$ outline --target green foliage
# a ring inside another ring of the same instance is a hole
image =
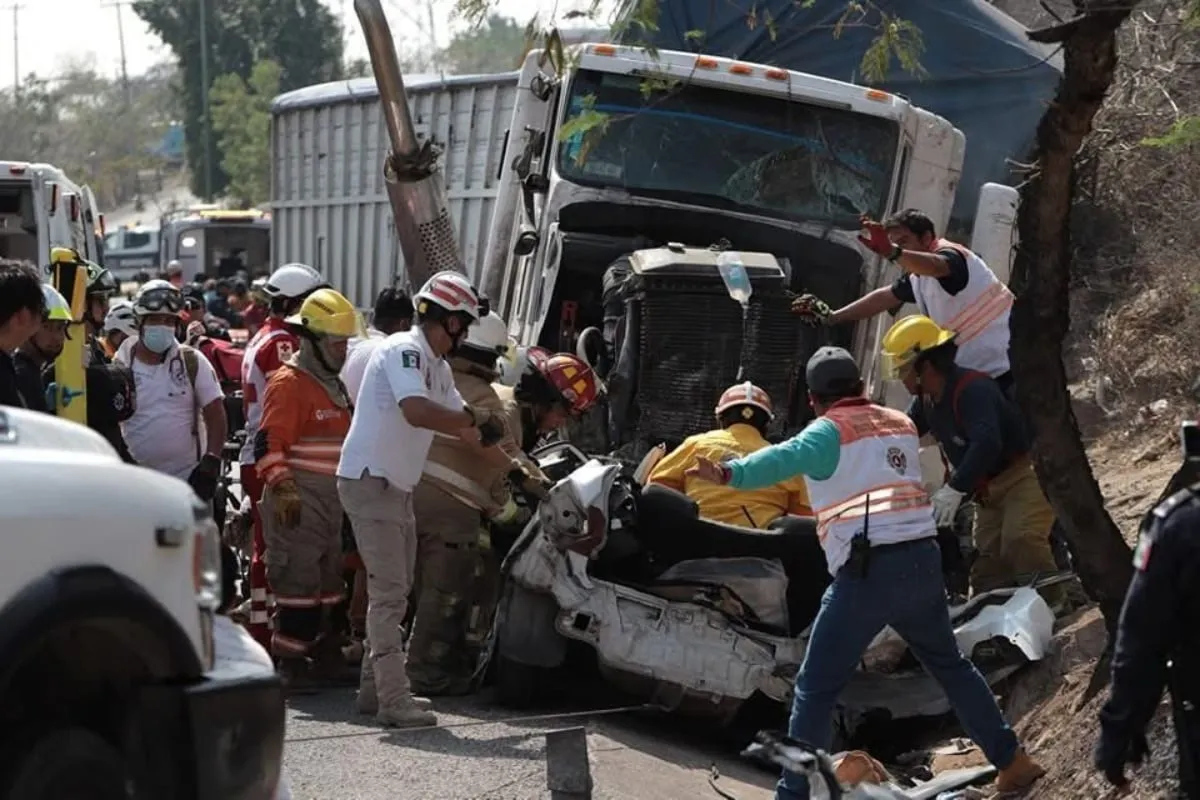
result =
[[[529,42],[526,30],[513,19],[492,13],[482,24],[455,35],[445,49],[441,52],[438,60],[450,72],[457,74],[482,74],[507,71],[516,68],[527,51]]]
[[[270,196],[270,109],[272,100],[279,92],[282,69],[274,61],[263,61],[256,64],[248,82],[235,73],[218,76],[210,91],[210,106],[214,133],[222,155],[221,167],[230,178],[225,192],[243,209],[267,202]]]
[[[200,51],[200,10],[202,1],[206,9],[208,48],[208,74],[211,88],[213,78],[233,73],[248,81],[257,62],[269,60],[279,65],[281,92],[342,77],[342,25],[321,0],[134,0],[133,10],[172,51],[179,63],[184,127],[194,191],[204,188],[203,105]],[[222,193],[229,179],[219,167],[225,158],[214,141],[214,192]]]
[[[162,160],[150,151],[160,143],[172,120],[179,114],[173,87],[175,72],[171,66],[158,67],[141,76],[131,77],[128,88],[97,73],[91,63],[69,62],[54,81],[31,75],[22,82],[17,98],[11,90],[0,93],[0,139],[6,159],[51,163],[63,170],[72,180],[90,185],[102,210],[129,202],[139,191],[139,172],[150,172],[164,167]]]

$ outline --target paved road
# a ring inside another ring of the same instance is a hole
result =
[[[719,797],[708,784],[709,769],[715,764],[720,773],[719,786],[741,800],[768,800],[774,777],[732,757],[728,748],[686,731],[694,728],[649,712],[588,718],[512,721],[513,713],[472,699],[437,700],[436,706],[443,728],[419,731],[387,731],[352,713],[352,691],[345,689],[293,700],[289,707],[285,768],[295,800],[540,800],[550,796],[546,788],[544,731],[583,725],[587,729],[595,800],[699,800]]]

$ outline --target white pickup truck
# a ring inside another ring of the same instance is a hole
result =
[[[57,800],[64,798],[160,800],[266,800],[277,796],[286,712],[281,687],[262,648],[244,646],[245,633],[215,612],[221,601],[219,538],[209,510],[182,481],[123,463],[103,437],[74,423],[21,409],[0,408],[0,527],[4,556],[0,564],[0,792],[2,800]]]

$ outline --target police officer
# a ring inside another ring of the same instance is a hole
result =
[[[1113,658],[1111,697],[1100,712],[1101,734],[1095,753],[1095,765],[1114,786],[1126,786],[1125,764],[1139,764],[1149,752],[1145,732],[1161,698],[1164,686],[1169,686],[1179,757],[1179,798],[1200,799],[1200,777],[1197,760],[1200,750],[1200,632],[1200,484],[1194,484],[1160,503],[1145,519],[1134,558],[1135,573],[1122,608]],[[1194,463],[1200,460],[1195,435],[1200,433],[1195,423],[1184,423],[1185,459]]]

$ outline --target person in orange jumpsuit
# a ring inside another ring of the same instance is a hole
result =
[[[336,469],[350,422],[352,405],[339,378],[349,338],[360,333],[360,319],[352,304],[337,291],[325,287],[309,295],[287,323],[299,336],[300,348],[268,379],[255,444],[255,467],[265,487],[261,517],[264,531],[266,572],[275,596],[276,614],[271,646],[289,690],[307,689],[342,664],[340,647],[325,635],[329,627],[329,610],[343,599],[342,508],[336,485]]]

